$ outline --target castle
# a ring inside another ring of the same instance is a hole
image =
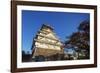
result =
[[[64,52],[63,44],[59,39],[56,34],[55,32],[54,34],[54,30],[53,27],[49,26],[50,25],[43,24],[41,28],[37,33],[34,39],[33,38],[32,51],[32,57],[33,61],[45,61],[58,60],[62,59]]]

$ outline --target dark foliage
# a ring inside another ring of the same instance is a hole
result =
[[[78,31],[73,33],[72,32],[72,36],[71,34],[67,39],[69,40],[66,40],[65,45],[66,48],[73,48],[77,51],[75,52],[81,52],[82,50],[86,50],[86,54],[84,55],[88,56],[89,59],[90,44],[90,26],[89,21],[84,21],[81,23],[80,24],[78,28]]]
[[[30,55],[28,51],[27,54],[23,49],[22,54],[22,62],[27,62],[31,61],[31,53]]]

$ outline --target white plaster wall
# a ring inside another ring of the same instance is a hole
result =
[[[0,73],[10,73],[10,52],[11,54],[10,49],[10,0],[0,0]],[[100,71],[100,44],[99,46],[100,40],[100,33],[98,33],[98,66],[97,68],[91,68],[77,69],[61,70],[50,71],[34,72],[35,73],[56,73],[54,72],[59,73],[99,73]],[[100,0],[32,0],[35,1],[52,2],[65,3],[79,4],[83,4],[94,5],[98,5],[98,14],[99,12],[98,17],[98,19],[99,19],[100,19],[100,5]],[[98,21],[98,32],[100,31],[100,20]],[[34,73],[32,72],[26,72],[29,73]]]

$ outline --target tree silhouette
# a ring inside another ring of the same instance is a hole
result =
[[[22,55],[25,55],[26,54],[24,50],[22,50]]]
[[[79,30],[77,32],[71,33],[73,34],[66,38],[68,39],[65,41],[65,47],[69,48],[73,48],[78,52],[82,51],[83,50],[87,51],[85,52],[86,58],[90,58],[89,57],[90,48],[89,50],[90,44],[90,32],[89,34],[90,30],[90,26],[89,21],[83,21],[83,23],[82,21],[77,29]]]
[[[28,50],[27,52],[24,50],[22,50],[22,62],[27,62],[31,61],[31,55]]]

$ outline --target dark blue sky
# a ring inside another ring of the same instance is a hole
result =
[[[87,13],[76,13],[60,12],[56,12],[40,11],[34,11],[26,10],[22,10],[22,49],[26,51],[31,51],[31,48],[33,39],[35,36],[38,30],[41,28],[42,24],[46,23],[47,24],[48,24],[54,28],[54,31],[56,34],[61,40],[61,41],[65,41],[66,37],[67,36],[71,35],[73,32],[77,31],[77,28],[81,22],[85,20],[89,20],[90,19],[90,15]]]

